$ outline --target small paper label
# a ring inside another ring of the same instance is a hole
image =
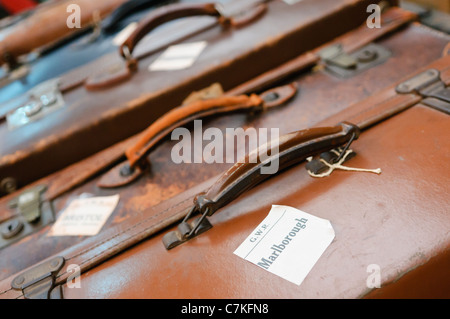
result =
[[[201,42],[189,43],[170,46],[167,50],[150,65],[149,68],[150,71],[164,71],[185,69],[191,67],[205,48],[207,46],[207,42],[203,41]]]
[[[119,200],[119,195],[113,195],[115,196],[103,197],[97,197],[78,199],[73,200],[62,213],[53,226],[49,233],[49,236],[93,236],[99,233],[101,229],[117,205]]]
[[[128,39],[130,35],[134,32],[138,25],[138,23],[136,22],[132,22],[126,27],[117,34],[113,39],[113,41],[112,41],[115,46],[120,46],[124,43],[126,39]]]
[[[289,5],[292,5],[302,1],[304,0],[284,0],[282,1]]]
[[[327,220],[316,217],[299,210],[291,207],[274,205],[268,215],[263,221],[241,245],[236,250],[234,254],[270,272],[298,285],[300,285],[323,253],[336,236],[331,223]]]

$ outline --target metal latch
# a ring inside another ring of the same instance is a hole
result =
[[[14,278],[11,284],[12,289],[22,291],[23,295],[25,299],[63,299],[62,286],[55,286],[56,276],[65,264],[65,259],[62,257],[56,257],[25,272]]]
[[[65,104],[62,94],[59,89],[59,79],[53,79],[39,85],[32,89],[27,93],[28,97],[28,101],[18,108],[8,113],[6,117],[9,129],[12,129],[23,126],[27,124],[38,120],[48,114],[62,108]]]
[[[408,94],[413,93],[420,94],[424,99],[420,102],[423,104],[429,106],[445,113],[450,114],[450,88],[446,86],[444,82],[441,80],[439,71],[435,69],[430,69],[398,85],[395,92],[402,94]]]
[[[46,186],[41,185],[31,189],[24,192],[16,198],[9,203],[10,208],[17,208],[20,214],[24,217],[27,222],[32,223],[38,221],[41,215],[41,194],[46,190]]]
[[[378,44],[371,43],[360,49],[352,53],[348,53],[344,52],[342,45],[338,44],[330,46],[320,51],[319,55],[325,64],[325,70],[334,75],[339,77],[346,78],[351,77],[361,72],[371,68],[386,61],[391,56],[391,52]]]
[[[25,191],[9,203],[9,208],[17,210],[17,216],[0,224],[0,249],[5,247],[13,243],[38,231],[44,227],[50,224],[54,221],[54,214],[50,203],[43,201],[42,196],[43,192],[46,190],[46,186],[38,186]]]

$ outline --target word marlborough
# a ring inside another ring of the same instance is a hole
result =
[[[288,234],[284,238],[280,244],[275,244],[271,246],[272,253],[266,258],[261,258],[261,261],[257,265],[267,270],[276,260],[290,243],[300,230],[306,228],[306,224],[308,220],[304,218],[300,219],[295,219],[297,223]]]

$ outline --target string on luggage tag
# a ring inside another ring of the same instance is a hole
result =
[[[348,149],[342,157],[337,163],[329,163],[323,159],[320,159],[320,163],[321,162],[328,167],[328,171],[323,173],[317,174],[313,172],[309,169],[307,169],[309,175],[315,178],[322,178],[330,176],[335,170],[340,170],[356,172],[365,172],[377,174],[381,174],[383,170],[379,169],[381,168],[373,169],[353,168],[342,165],[354,151],[349,149]],[[336,150],[330,151],[339,156],[342,154]],[[314,158],[310,157],[306,161],[311,162]]]

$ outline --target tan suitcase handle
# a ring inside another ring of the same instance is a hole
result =
[[[267,9],[267,5],[261,4],[255,7],[238,19],[227,17],[223,14],[221,9],[220,4],[211,3],[201,4],[191,4],[179,3],[165,6],[153,12],[146,18],[140,22],[137,28],[124,42],[119,48],[119,54],[127,60],[129,66],[133,66],[137,61],[131,56],[136,46],[142,38],[159,26],[167,22],[182,18],[196,16],[206,16],[217,17],[220,24],[224,26],[231,26],[240,27],[260,17]]]
[[[141,139],[133,146],[127,149],[125,153],[131,167],[136,166],[138,162],[147,156],[149,151],[161,135],[166,136],[168,132],[195,119],[218,113],[237,111],[256,111],[263,108],[263,100],[258,96],[254,94],[249,96],[244,95],[229,97],[221,97],[208,100],[195,102],[175,109],[169,112],[164,116],[155,122],[143,132]]]
[[[208,116],[239,111],[244,112],[256,112],[281,105],[293,97],[297,93],[297,88],[294,84],[290,84],[267,91],[261,95],[251,94],[253,95],[226,96],[205,100],[198,101],[175,108],[149,126],[141,135],[140,139],[132,146],[125,151],[127,160],[115,167],[104,175],[98,184],[99,187],[108,188],[123,186],[128,184],[138,178],[149,165],[147,158],[149,154],[160,141],[176,128],[191,122],[196,119],[200,119]]]
[[[357,126],[345,122],[335,127],[327,127],[307,129],[295,132],[282,136],[277,147],[279,152],[271,145],[272,154],[262,161],[250,161],[252,155],[266,152],[266,146],[261,147],[246,156],[244,161],[236,164],[232,167],[206,192],[196,196],[193,207],[190,212],[179,226],[177,231],[171,232],[165,235],[163,241],[166,248],[171,249],[198,235],[212,227],[205,217],[213,215],[218,210],[231,202],[245,192],[272,176],[272,174],[262,174],[260,169],[277,160],[279,164],[278,171],[283,170],[310,157],[350,143],[359,137],[360,130]],[[187,222],[192,215],[197,213],[202,215],[192,223]]]
[[[169,112],[163,117],[155,122],[142,134],[142,138],[133,146],[127,149],[125,153],[130,165],[133,167],[140,161],[147,156],[149,151],[155,143],[155,139],[160,135],[166,135],[166,131],[170,131],[195,119],[201,118],[215,114],[239,111],[252,112],[258,111],[282,104],[296,93],[296,89],[293,85],[289,85],[266,92],[260,96],[255,94],[249,95],[231,96],[227,96],[206,100],[198,101],[175,109]],[[277,94],[276,102],[273,101],[269,102],[267,97],[272,94]]]

